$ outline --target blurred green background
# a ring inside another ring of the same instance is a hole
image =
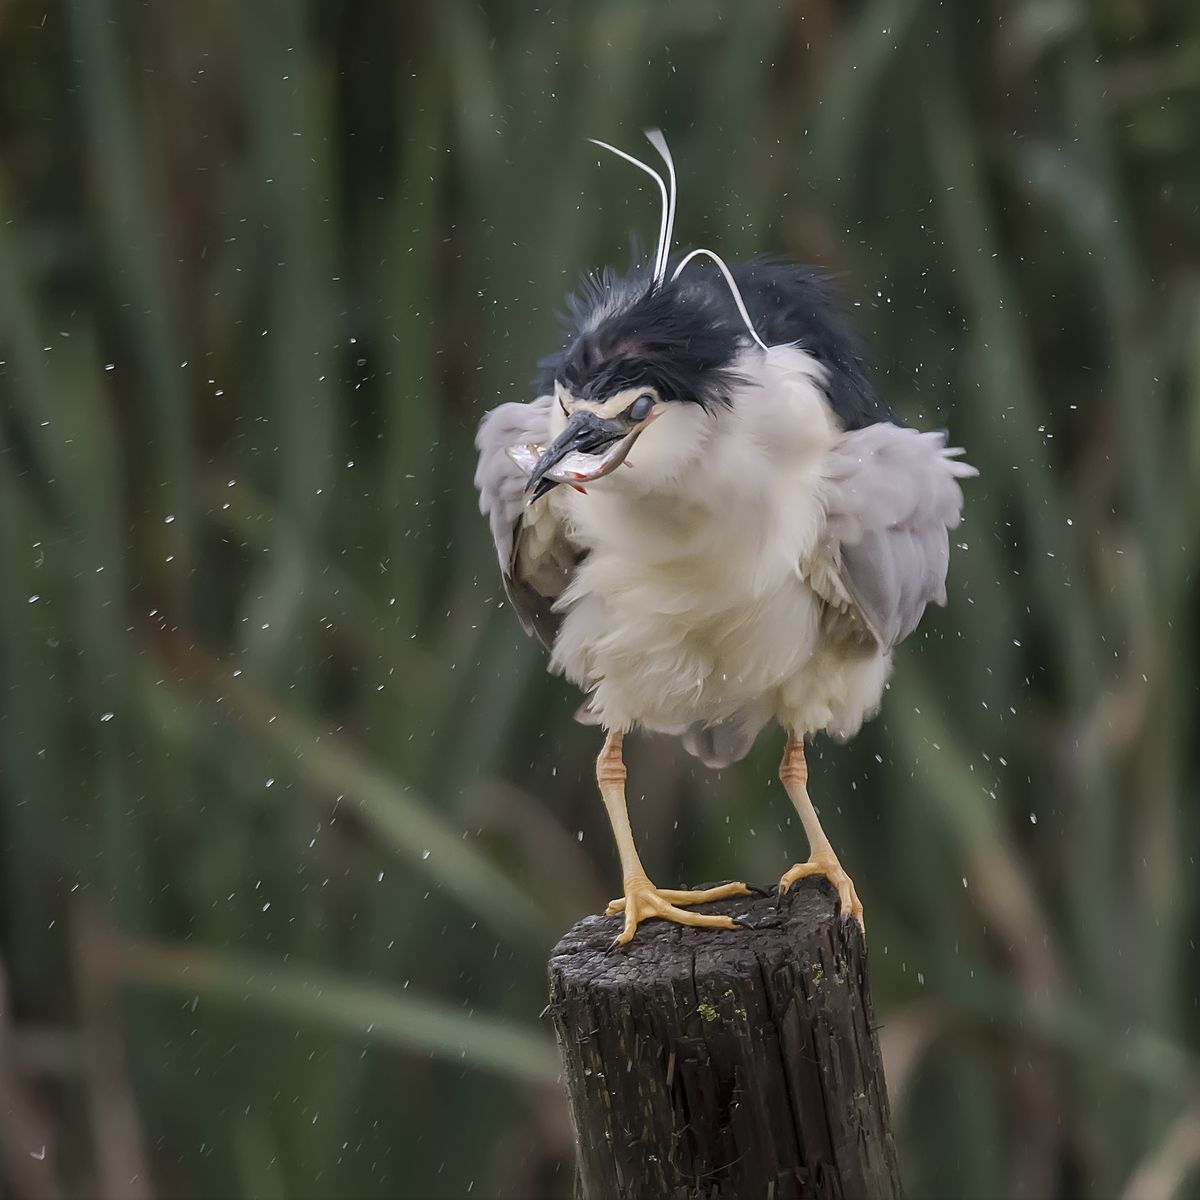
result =
[[[474,424],[497,401],[527,398],[536,359],[557,345],[556,309],[584,268],[627,261],[630,230],[653,237],[658,202],[639,174],[585,143],[598,136],[639,152],[642,125],[662,125],[680,166],[679,240],[738,254],[780,251],[839,271],[888,398],[913,422],[948,427],[978,468],[951,568],[950,599],[902,649],[883,713],[849,748],[817,743],[812,791],[868,910],[873,988],[910,1196],[1153,1199],[1200,1195],[1197,572],[1200,516],[1200,7],[1192,0],[816,0],[303,2],[299,0],[0,1],[0,960],[0,1160],[11,1197],[566,1197],[572,1144],[543,1010],[546,954],[559,932],[614,894],[619,874],[591,771],[598,740],[506,606],[472,486]],[[805,848],[774,774],[781,738],[766,736],[740,769],[711,777],[668,741],[634,738],[629,755],[635,829],[657,880],[775,879]]]

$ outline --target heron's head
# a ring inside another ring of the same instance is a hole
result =
[[[744,326],[731,320],[726,308],[712,301],[711,292],[673,282],[654,287],[644,276],[619,279],[609,274],[587,281],[582,295],[570,298],[571,336],[564,351],[543,363],[556,400],[552,431],[556,435],[533,469],[528,486],[534,500],[560,482],[588,482],[609,475],[628,458],[635,443],[638,451],[629,463],[635,467],[637,487],[648,490],[677,476],[700,459],[718,412],[729,405],[733,386],[739,381],[733,365],[746,340]]]

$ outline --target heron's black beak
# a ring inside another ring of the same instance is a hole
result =
[[[597,456],[596,473],[586,469],[578,472],[578,478],[584,480],[606,474],[603,452],[631,433],[628,423],[620,419],[603,419],[589,410],[579,410],[571,414],[564,430],[545,451],[532,470],[526,488],[531,503],[563,481],[549,474],[571,454]]]

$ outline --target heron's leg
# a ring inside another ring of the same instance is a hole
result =
[[[780,879],[780,891],[786,891],[797,880],[814,875],[823,875],[832,883],[838,894],[843,915],[853,916],[864,929],[863,910],[852,881],[843,868],[821,826],[807,790],[808,773],[802,738],[790,732],[779,770],[779,776],[800,817],[809,843],[810,855],[806,863],[794,865]]]
[[[638,855],[630,827],[625,796],[626,771],[622,755],[623,733],[609,732],[597,763],[597,780],[613,829],[622,868],[624,897],[609,904],[606,915],[625,913],[624,928],[616,940],[620,944],[629,943],[640,920],[658,917],[688,925],[736,929],[736,923],[727,916],[693,913],[676,906],[694,904],[749,892],[743,883],[732,883],[710,889],[695,891],[659,890],[649,881]]]

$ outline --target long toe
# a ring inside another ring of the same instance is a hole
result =
[[[640,913],[627,913],[623,930],[616,940],[617,944],[624,945],[631,941],[641,921],[657,917],[688,926],[727,929],[739,928],[736,922],[728,916],[696,913],[664,904],[662,907]]]
[[[737,896],[750,894],[750,890],[743,882],[732,882],[707,889],[693,890],[656,889],[656,894],[674,906],[683,906],[706,903]],[[612,916],[622,913],[626,907],[626,901],[623,897],[612,901],[606,906],[605,915]]]

